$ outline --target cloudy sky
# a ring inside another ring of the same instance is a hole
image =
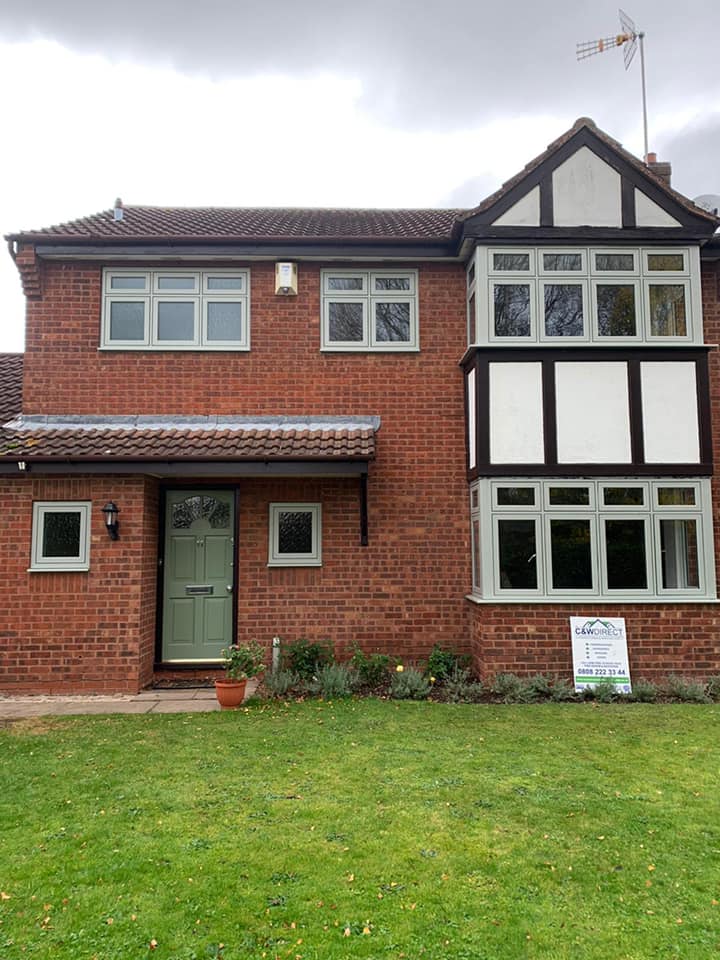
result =
[[[576,63],[575,42],[612,35],[618,31],[618,6],[605,0],[503,0],[367,0],[362,4],[340,0],[184,0],[0,0],[0,77],[3,147],[0,157],[0,233],[45,226],[110,207],[116,195],[129,204],[255,206],[471,206],[491,192],[581,116],[589,116],[636,155],[643,153],[639,57],[626,74],[619,49]],[[673,185],[689,196],[720,192],[720,3],[716,0],[627,0],[627,12],[645,33],[651,150],[673,163]],[[22,350],[23,300],[12,260],[5,252],[0,259],[0,350]]]

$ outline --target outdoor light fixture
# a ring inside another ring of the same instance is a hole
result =
[[[119,537],[118,531],[119,523],[118,519],[119,509],[114,502],[110,501],[101,509],[105,516],[105,522],[109,537],[113,540],[117,540]]]

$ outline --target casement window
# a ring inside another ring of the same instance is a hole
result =
[[[513,601],[599,599],[633,602],[652,599],[701,600],[715,597],[715,585],[709,481],[616,479],[610,480],[507,480],[478,480],[471,488],[471,524],[473,559],[473,594],[484,599]]]
[[[84,571],[89,569],[90,531],[90,517],[91,503],[85,502],[46,501],[33,503],[33,512],[31,560],[30,571]]]
[[[508,345],[594,343],[607,345],[626,343],[702,343],[699,297],[699,269],[696,249],[683,248],[566,248],[478,248],[473,262],[473,284],[468,286],[468,324],[471,337],[475,331],[475,341]]]
[[[337,271],[325,270],[322,274],[322,349],[329,351],[413,351],[419,349],[417,307],[417,271]]]
[[[102,348],[127,350],[248,350],[250,345],[249,286],[249,270],[116,270],[107,268],[104,272],[104,287],[102,329]]]
[[[317,503],[270,503],[268,566],[322,566],[322,552],[321,505]]]

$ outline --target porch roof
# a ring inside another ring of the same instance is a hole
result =
[[[12,472],[48,465],[83,465],[89,469],[103,465],[103,472],[112,472],[113,465],[125,472],[132,463],[145,469],[155,463],[161,473],[161,465],[181,462],[186,464],[291,463],[338,464],[373,460],[375,453],[375,433],[381,424],[378,416],[355,417],[323,416],[292,417],[284,416],[245,417],[219,416],[50,416],[24,415],[7,422],[0,430],[0,469],[12,466]]]

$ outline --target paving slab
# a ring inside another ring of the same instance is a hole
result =
[[[148,712],[155,714],[164,713],[162,714],[178,713],[213,712],[220,709],[217,700],[190,700],[186,699],[182,700],[164,699],[157,700]]]

